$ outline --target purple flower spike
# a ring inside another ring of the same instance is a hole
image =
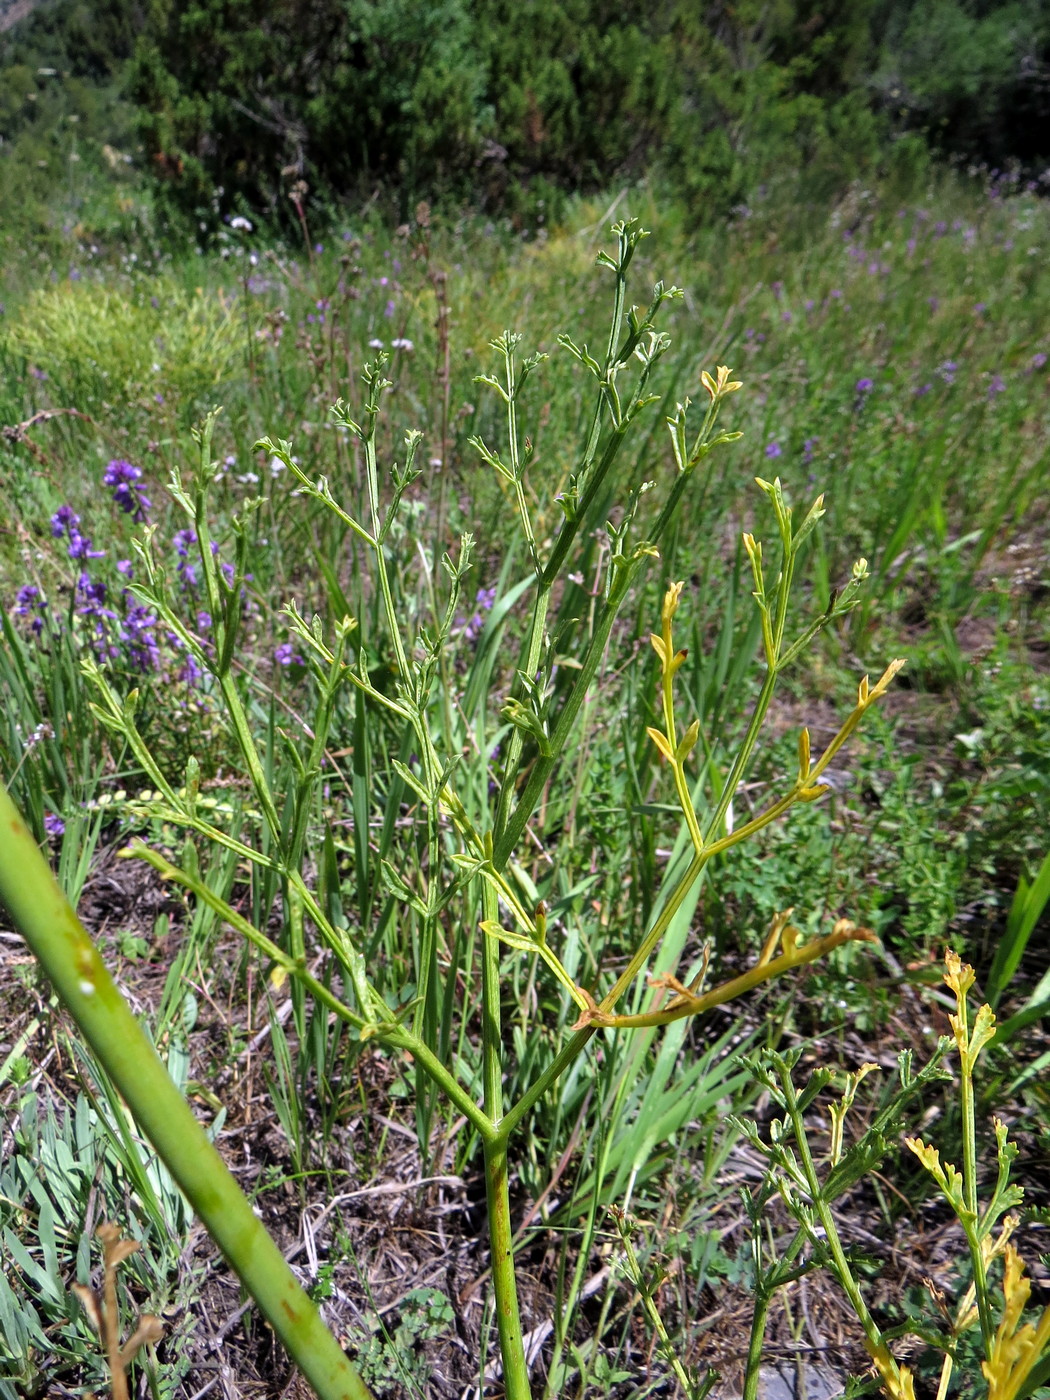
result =
[[[855,388],[857,393],[863,395],[871,391],[874,387],[874,380],[868,377],[862,377],[856,383]]]
[[[777,458],[781,456],[783,450],[780,444],[776,441],[772,441],[765,447],[765,457],[772,459]]]
[[[18,590],[16,597],[16,606],[15,611],[17,615],[28,615],[34,608],[43,606],[41,591],[37,586],[28,583]]]
[[[83,535],[73,528],[70,533],[70,543],[67,551],[70,558],[79,561],[101,558],[105,557],[105,550],[93,550],[91,538]]]
[[[104,484],[113,488],[113,499],[122,511],[133,516],[134,523],[143,523],[146,519],[151,503],[144,490],[138,483],[142,477],[142,471],[130,463],[120,459],[114,459],[109,462],[104,474]]]
[[[75,531],[80,523],[80,516],[75,513],[70,505],[64,503],[50,518],[51,531],[54,538],[61,538]]]
[[[18,590],[16,597],[15,615],[31,619],[29,627],[34,636],[39,637],[44,629],[44,613],[47,608],[47,600],[36,585],[28,584]]]
[[[160,664],[160,650],[155,631],[158,620],[144,605],[136,604],[129,608],[121,627],[121,638],[127,648],[129,661],[133,669],[142,672],[156,671]]]
[[[48,836],[54,838],[62,836],[65,832],[65,823],[60,817],[52,813],[46,813],[44,820],[44,827]]]
[[[476,608],[469,620],[460,617],[456,619],[456,625],[462,627],[465,640],[471,644],[475,643],[484,628],[484,614],[491,610],[496,600],[497,592],[496,587],[478,589],[475,600]]]

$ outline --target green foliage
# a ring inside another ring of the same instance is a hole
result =
[[[319,198],[371,192],[376,183],[393,191],[403,217],[420,196],[447,195],[511,212],[534,227],[549,221],[566,186],[590,188],[656,168],[698,207],[725,210],[788,165],[806,170],[817,198],[873,164],[882,129],[859,88],[867,12],[848,6],[829,19],[804,5],[748,6],[708,14],[687,3],[607,5],[596,0],[518,5],[502,0],[393,0],[247,7],[217,2],[190,9],[170,4],[153,9],[127,79],[153,171],[172,203],[205,224],[243,201],[286,226],[295,222],[286,198],[305,177]]]
[[[67,1283],[71,1271],[81,1286],[91,1282],[93,1224],[118,1212],[141,1247],[129,1267],[137,1290],[159,1314],[181,1310],[196,1285],[181,1265],[182,1201],[154,1155],[130,1132],[119,1100],[103,1085],[56,1107],[55,1097],[28,1087],[20,1094],[5,1083],[15,1066],[9,1059],[0,1066],[0,1086],[12,1127],[0,1173],[0,1236],[7,1265],[0,1279],[0,1396],[7,1400],[37,1393],[45,1377],[76,1377],[97,1386],[105,1383],[105,1371],[97,1339]],[[170,1397],[188,1368],[178,1347],[163,1370],[159,1393]],[[185,1056],[173,1047],[168,1065],[175,1076],[185,1072]],[[40,1019],[30,1022],[27,1040],[41,1028]],[[157,1367],[149,1366],[151,1381],[158,1384]]]
[[[93,414],[115,400],[128,403],[152,397],[159,403],[172,396],[189,412],[235,367],[239,329],[220,300],[158,281],[136,289],[116,288],[92,282],[70,283],[38,291],[30,297],[20,323],[6,337],[6,348],[36,366],[47,365],[46,373],[54,382],[54,398]]]
[[[1038,0],[1010,0],[1006,3],[982,4],[967,0],[938,0],[925,4],[903,4],[887,3],[881,21],[881,54],[873,80],[887,105],[893,107],[910,125],[926,131],[939,148],[1002,167],[1021,162],[1033,175],[1050,154],[1046,125],[1050,107],[1042,74],[1050,49],[1050,16]]]
[[[398,1319],[393,1329],[379,1322],[356,1358],[362,1376],[378,1397],[405,1394],[425,1395],[429,1372],[422,1344],[447,1332],[455,1320],[454,1311],[446,1295],[432,1286],[410,1289],[400,1304]]]

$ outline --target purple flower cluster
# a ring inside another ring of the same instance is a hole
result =
[[[32,619],[29,624],[29,628],[33,635],[39,637],[44,627],[44,613],[47,608],[47,601],[38,587],[28,583],[18,590],[14,612],[18,616]]]
[[[274,650],[274,659],[277,664],[284,667],[299,666],[304,666],[305,662],[303,657],[295,651],[292,642],[285,642],[278,645]]]
[[[73,589],[74,611],[89,627],[93,648],[100,661],[124,661],[133,671],[144,673],[159,671],[163,660],[158,618],[146,605],[136,602],[128,586],[134,571],[129,559],[116,560],[115,568],[124,585],[113,595],[107,582],[89,572],[90,561],[106,557],[106,551],[94,549],[90,536],[83,533],[79,514],[66,502],[49,519],[53,538],[66,540],[68,557],[81,565]],[[113,502],[137,524],[146,521],[151,503],[141,483],[142,471],[123,459],[112,459],[103,472],[103,484],[111,489]],[[38,637],[43,632],[46,600],[35,585],[27,584],[16,595],[15,615],[30,619],[29,630]]]
[[[142,471],[125,460],[115,459],[109,462],[104,473],[104,484],[113,488],[113,500],[124,513],[131,515],[134,523],[145,523],[151,504],[142,486],[138,484],[142,477]]]
[[[73,511],[71,506],[63,504],[50,519],[52,536],[57,539],[68,538],[68,554],[71,559],[79,561],[101,558],[105,556],[105,551],[93,550],[91,538],[80,532],[81,517]]]
[[[176,568],[180,581],[180,588],[184,591],[195,591],[198,583],[197,566],[190,560],[189,551],[198,541],[195,531],[190,528],[183,528],[176,533],[173,541],[178,559]]]
[[[486,615],[493,608],[497,594],[496,587],[479,589],[476,594],[475,601],[475,610],[469,620],[462,617],[457,618],[456,625],[462,629],[462,635],[469,644],[475,644],[483,629]]]

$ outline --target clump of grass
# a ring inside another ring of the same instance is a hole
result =
[[[112,404],[152,403],[160,409],[170,400],[191,409],[236,367],[238,357],[238,327],[220,298],[202,291],[188,292],[160,277],[146,285],[114,286],[92,279],[36,290],[29,298],[16,325],[6,334],[6,352],[22,357],[40,383],[47,381],[50,394],[58,401],[93,414]]]

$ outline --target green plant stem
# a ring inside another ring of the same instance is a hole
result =
[[[482,945],[482,985],[483,1007],[482,1047],[485,1108],[488,1118],[497,1125],[495,1133],[483,1140],[492,1277],[505,1387],[508,1400],[530,1400],[531,1392],[523,1344],[513,1252],[513,1234],[509,1201],[508,1146],[510,1130],[501,1123],[503,1102],[502,1077],[501,990],[499,971],[499,947],[497,939],[485,936]],[[483,912],[486,920],[499,918],[498,897],[490,884],[483,884]]]
[[[0,896],[100,1065],[113,1081],[149,1141],[321,1400],[370,1400],[371,1394],[300,1286],[280,1252],[167,1073],[154,1048],[113,981],[89,937],[65,897],[5,788],[0,784]]]
[[[968,1220],[963,1220],[971,1255],[975,1292],[985,1354],[990,1357],[996,1331],[988,1291],[987,1271],[980,1236],[980,1220],[977,1192],[977,1157],[975,1099],[973,1081],[973,1060],[969,1052],[970,1036],[967,999],[965,994],[958,996],[958,1014],[961,1025],[961,1035],[957,1035],[960,1052],[960,1100],[963,1158],[963,1193]]]
[[[159,853],[143,845],[130,848],[164,877],[180,884],[215,912],[219,917],[299,982],[321,1004],[359,1031],[370,1032],[385,1043],[408,1053],[475,1128],[486,1142],[494,1137],[495,1126],[425,1042],[412,1032],[396,1024],[375,1024],[343,1003],[323,982],[310,974],[302,964],[259,931],[203,881],[175,866]],[[317,920],[321,912],[314,903],[308,906],[312,918]],[[362,1010],[370,1009],[369,998],[362,997]],[[331,931],[333,939],[338,940],[338,933]]]
[[[788,1067],[781,1062],[776,1067],[793,1127],[796,1145],[811,1203],[824,1231],[824,1243],[832,1256],[835,1274],[863,1328],[872,1356],[880,1355],[886,1358],[899,1378],[896,1362],[887,1349],[880,1330],[871,1315],[846,1257],[832,1212],[821,1185],[811,1153],[805,1124]]]
[[[772,1300],[772,1290],[756,1289],[756,1293],[747,1358],[742,1400],[758,1400],[758,1392],[761,1376],[761,1365],[769,1310]]]
[[[513,1250],[513,1233],[510,1213],[507,1134],[500,1132],[496,1139],[484,1142],[484,1149],[492,1278],[506,1400],[531,1400],[531,1390],[523,1342]]]
[[[498,835],[495,844],[493,864],[499,872],[505,868],[554,768],[566,747],[587,691],[597,671],[617,614],[642,561],[636,558],[623,566],[606,603],[605,608],[592,636],[575,683],[565,702],[550,740],[550,755],[537,755],[524,791],[502,832]]]

